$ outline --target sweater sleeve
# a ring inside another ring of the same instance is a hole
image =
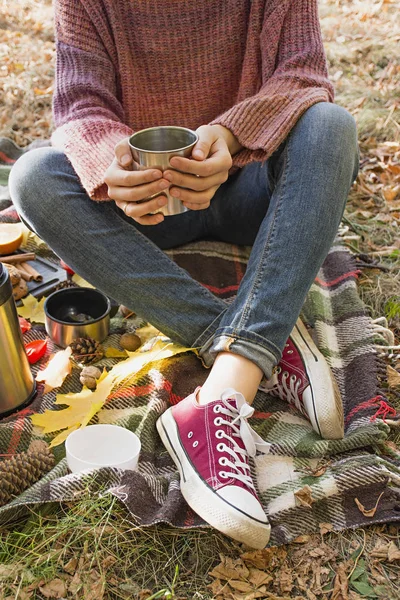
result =
[[[253,161],[264,161],[279,147],[302,114],[312,105],[319,102],[333,102],[333,87],[328,78],[326,60],[322,39],[318,14],[317,0],[289,0],[279,38],[275,64],[271,65],[269,42],[269,30],[273,30],[275,24],[271,15],[265,16],[260,37],[262,74],[261,87],[257,93],[246,98],[212,121],[211,124],[219,124],[231,130],[244,148],[233,157],[234,166],[241,167]],[[277,10],[282,10],[282,2]]]
[[[52,145],[64,151],[71,163],[88,195],[94,200],[108,200],[107,187],[104,183],[104,174],[114,157],[114,147],[123,138],[131,134],[132,130],[124,124],[124,112],[117,96],[117,78],[112,58],[107,54],[100,35],[79,2],[68,3],[68,10],[63,9],[64,3],[60,0],[56,5],[56,66],[55,89],[53,101],[53,114],[56,128],[52,136]]]

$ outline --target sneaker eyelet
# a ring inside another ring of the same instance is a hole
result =
[[[295,352],[293,350],[289,350],[288,349],[287,354],[292,354]]]
[[[186,436],[190,439],[191,437],[192,439],[193,433],[191,430],[188,434],[188,436]]]
[[[297,379],[296,375],[294,374],[292,374],[290,378],[290,381],[295,382]]]
[[[225,444],[221,443],[217,444],[216,448],[218,452],[222,452],[225,451]]]
[[[227,479],[229,477],[227,473],[223,471],[219,472],[218,471],[219,476],[223,479]]]
[[[215,413],[219,413],[220,411],[220,405],[215,405],[213,408],[213,412]]]
[[[219,439],[221,439],[224,437],[224,433],[223,430],[217,430],[215,433],[215,437]]]
[[[279,374],[282,372],[282,368],[279,366],[277,367],[276,368],[276,373]]]
[[[222,424],[222,419],[221,417],[217,417],[214,421],[214,425],[219,426]]]
[[[199,442],[197,440],[193,443],[192,447],[193,445],[194,448],[198,446]]]
[[[286,343],[285,346],[285,348],[288,348],[289,347],[289,343]]]
[[[227,465],[227,461],[226,457],[220,457],[218,462],[221,466],[225,466]]]

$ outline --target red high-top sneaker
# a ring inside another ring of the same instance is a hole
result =
[[[270,446],[248,425],[247,420],[255,410],[247,404],[243,396],[232,389],[225,390],[220,400],[204,405],[199,405],[196,398],[199,387],[195,392],[165,412],[157,421],[157,429],[164,444],[180,473],[182,494],[191,508],[209,524],[225,534],[252,547],[260,549],[265,547],[270,537],[270,526],[263,508],[257,496],[250,472],[249,456],[255,456],[257,449],[267,454]]]
[[[261,390],[285,400],[294,405],[309,419],[315,431],[324,439],[339,439],[344,437],[344,427],[343,406],[339,390],[335,380],[325,359],[314,343],[300,319],[299,318],[284,348],[281,360],[270,380],[263,380],[259,388]]]

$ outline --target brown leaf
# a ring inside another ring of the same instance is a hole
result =
[[[364,516],[369,517],[373,517],[375,514],[380,500],[384,492],[382,492],[379,496],[376,503],[374,507],[370,509],[366,509],[360,501],[356,498],[354,498],[354,500],[357,506]]]
[[[333,530],[333,525],[330,523],[320,523],[319,526],[320,531],[321,535],[323,535]]]
[[[212,583],[207,586],[211,591],[213,595],[213,597],[217,596],[224,592],[224,591],[229,590],[228,585],[225,581],[224,583],[219,579],[215,579]]]
[[[279,582],[279,586],[282,593],[291,592],[293,585],[293,576],[291,571],[287,565],[283,565],[281,569],[276,573],[276,577]]]
[[[400,550],[396,544],[393,541],[389,544],[387,553],[389,562],[392,562],[396,560],[400,560]]]
[[[221,563],[208,573],[212,577],[224,580],[236,579],[239,577],[245,579],[249,576],[249,571],[241,559],[234,560],[227,556],[220,554]]]
[[[278,547],[272,546],[264,549],[247,552],[240,555],[247,565],[248,564],[260,569],[272,569],[278,566],[286,559],[287,552],[282,546]]]
[[[294,493],[296,500],[296,505],[298,506],[302,506],[311,507],[311,506],[315,501],[315,500],[312,496],[312,490],[310,486],[306,485],[304,487],[294,492]]]
[[[308,543],[310,540],[310,536],[308,535],[300,535],[293,540],[293,543],[300,544]]]
[[[110,555],[109,554],[102,562],[102,567],[105,571],[106,570],[116,562],[117,560],[114,556]]]
[[[55,579],[39,588],[41,592],[45,598],[53,598],[57,599],[62,598],[66,595],[67,591],[66,586],[64,581],[60,579]]]
[[[78,559],[74,557],[73,556],[64,566],[64,570],[71,575],[74,575],[76,568],[78,564]]]
[[[400,372],[389,365],[387,365],[387,379],[389,387],[395,387],[400,385]]]
[[[103,578],[97,579],[97,581],[91,582],[85,585],[84,590],[84,596],[85,600],[103,600],[104,596],[105,586],[105,582]]]
[[[384,188],[382,189],[382,193],[386,201],[389,202],[393,201],[396,197],[398,193],[399,189],[398,186],[393,187],[395,188],[390,187]]]
[[[340,563],[338,566],[334,582],[334,588],[332,593],[331,600],[348,600],[348,581],[344,564]]]
[[[75,596],[82,585],[82,580],[81,582],[79,571],[76,571],[68,587],[69,592],[73,595]]]
[[[273,579],[271,575],[265,572],[255,568],[250,568],[250,573],[248,579],[251,584],[257,588],[258,588],[264,585],[268,585]]]
[[[242,592],[249,593],[253,592],[254,590],[253,586],[249,583],[247,581],[243,581],[235,579],[233,579],[229,581],[229,585],[234,589]]]

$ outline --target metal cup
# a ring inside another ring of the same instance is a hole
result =
[[[190,157],[192,149],[198,140],[198,135],[193,131],[184,127],[168,126],[159,126],[138,131],[129,138],[129,143],[134,160],[140,165],[140,169],[145,169],[154,168],[163,171],[171,167],[169,162],[172,157],[177,156]],[[166,195],[167,199],[167,204],[158,210],[166,216],[170,216],[182,213],[188,210],[179,199],[174,197],[167,190],[156,194],[146,199],[146,201],[160,195]]]

